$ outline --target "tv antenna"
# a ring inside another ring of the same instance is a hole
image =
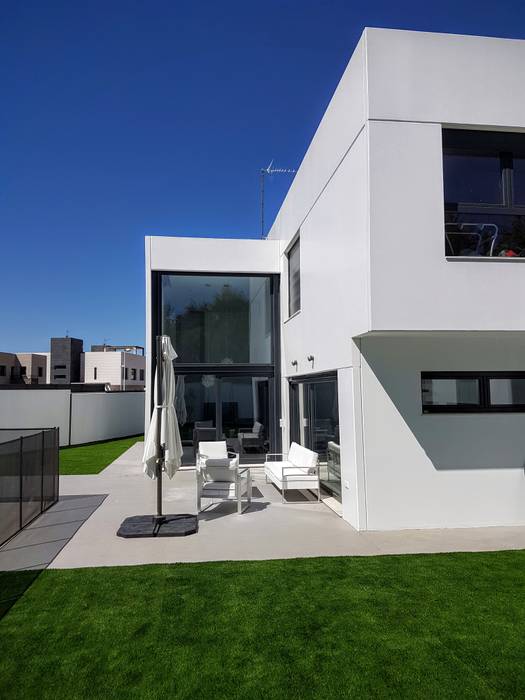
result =
[[[265,186],[265,177],[275,174],[292,174],[296,173],[296,169],[286,168],[273,168],[273,159],[267,167],[260,170],[260,189],[261,211],[261,238],[263,239],[265,236],[264,208]]]

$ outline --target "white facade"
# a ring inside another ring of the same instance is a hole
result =
[[[147,238],[148,340],[151,335],[151,270],[279,273],[281,281],[281,410],[283,447],[290,442],[288,379],[336,371],[338,382],[343,517],[357,529],[427,528],[525,524],[525,413],[422,413],[421,372],[497,372],[525,370],[525,321],[521,301],[525,296],[525,258],[449,258],[445,256],[442,128],[525,132],[525,96],[517,89],[525,68],[525,41],[373,29],[367,29],[359,42],[269,234],[267,241]],[[300,238],[301,311],[288,319],[287,252],[299,232]]]
[[[99,383],[110,384],[113,389],[126,390],[143,388],[145,384],[145,375],[146,361],[144,356],[122,351],[91,351],[83,353],[82,362],[83,382],[88,383]]]

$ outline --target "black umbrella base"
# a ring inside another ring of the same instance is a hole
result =
[[[194,534],[198,531],[198,520],[196,515],[186,514],[169,514],[164,516],[142,515],[129,517],[124,520],[117,531],[117,536],[125,538],[168,537],[176,537]]]

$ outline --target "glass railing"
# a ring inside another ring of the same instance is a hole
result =
[[[447,257],[499,257],[506,258],[525,257],[525,215],[506,214],[450,212],[445,211],[445,252]]]

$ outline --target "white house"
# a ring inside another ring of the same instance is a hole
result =
[[[81,376],[84,383],[109,384],[113,390],[123,391],[128,390],[139,390],[144,388],[145,382],[145,375],[146,359],[143,354],[143,349],[133,346],[128,348],[124,347],[105,346],[104,349],[86,352],[81,355]]]
[[[297,440],[317,451],[321,456],[323,488],[342,503],[343,518],[359,530],[373,530],[525,524],[525,186],[525,93],[519,89],[525,69],[525,41],[375,29],[365,29],[266,240],[240,240],[152,237],[146,238],[147,356],[153,358],[151,339],[159,332],[170,334],[179,355],[177,409],[188,461],[196,440],[224,436],[245,462],[256,462]]]

